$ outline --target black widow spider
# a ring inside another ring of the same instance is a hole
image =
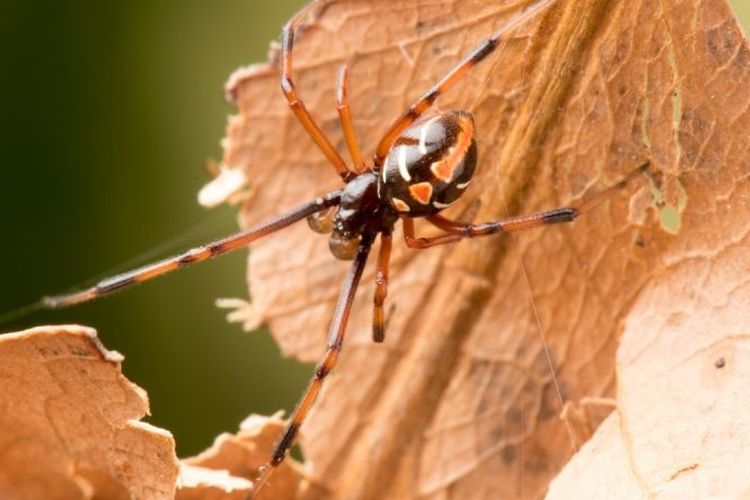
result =
[[[457,200],[471,182],[475,170],[477,155],[474,120],[469,112],[458,110],[443,111],[431,116],[422,117],[437,98],[498,47],[502,34],[526,21],[555,0],[549,0],[529,8],[501,30],[485,40],[418,99],[390,126],[377,145],[372,165],[366,167],[357,141],[348,102],[349,63],[343,66],[338,80],[337,107],[346,143],[354,164],[351,170],[315,122],[298,95],[292,79],[292,54],[296,30],[317,4],[310,4],[289,21],[283,30],[281,52],[281,87],[287,102],[299,121],[345,183],[344,187],[303,204],[287,213],[230,236],[187,251],[181,254],[103,280],[91,288],[75,293],[43,298],[42,307],[61,308],[98,298],[187,266],[230,252],[306,218],[314,231],[331,232],[330,249],[338,259],[353,260],[344,281],[330,326],[326,351],[266,465],[261,468],[252,497],[257,493],[274,468],[284,460],[322,386],[323,381],[335,366],[342,348],[349,312],[372,245],[380,235],[380,247],[377,261],[372,334],[375,342],[384,342],[384,302],[387,294],[388,270],[394,225],[401,220],[407,247],[420,249],[503,232],[526,230],[548,224],[570,222],[596,205],[614,190],[622,188],[630,178],[646,168],[646,163],[625,179],[595,196],[576,205],[479,224],[462,224],[442,217],[439,212]],[[427,238],[415,236],[413,218],[422,217],[445,233]]]

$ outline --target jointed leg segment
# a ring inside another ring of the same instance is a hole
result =
[[[342,347],[347,323],[354,297],[364,269],[372,242],[372,238],[364,236],[344,282],[330,326],[326,353],[317,366],[314,374],[306,390],[298,404],[283,434],[276,444],[271,460],[260,470],[260,476],[257,480],[251,498],[258,492],[273,469],[283,462],[289,450],[294,444],[298,432],[321,389],[324,380],[336,365],[339,353]]]
[[[307,16],[310,9],[316,4],[312,4],[298,13],[284,28],[282,36],[281,63],[281,87],[284,95],[290,107],[302,125],[319,148],[334,167],[339,175],[347,182],[356,175],[347,168],[346,163],[315,122],[298,95],[292,80],[292,56],[295,34],[301,20]]]
[[[444,244],[454,243],[465,238],[473,238],[503,232],[519,231],[533,228],[548,224],[567,222],[573,221],[581,213],[576,207],[565,207],[535,214],[508,218],[497,221],[477,224],[464,224],[455,222],[438,215],[425,217],[429,222],[435,226],[446,231],[446,234],[430,237],[416,237],[414,230],[413,220],[409,218],[403,218],[405,242],[409,248],[422,249]]]
[[[351,64],[347,63],[342,66],[340,71],[337,92],[337,108],[348,149],[352,158],[355,171],[359,173],[363,172],[365,167],[362,155],[357,138],[350,110],[348,99],[348,93],[349,75]]]
[[[136,284],[141,283],[186,266],[228,253],[234,250],[244,247],[250,243],[267,235],[282,229],[315,213],[339,204],[341,191],[335,191],[299,206],[287,213],[230,236],[187,251],[179,255],[103,280],[93,287],[80,292],[64,295],[42,298],[42,306],[49,309],[65,307],[111,294]]]
[[[650,164],[646,162],[633,171],[623,180],[588,199],[574,205],[531,214],[506,218],[498,221],[475,224],[464,224],[449,220],[439,215],[425,217],[430,223],[447,233],[433,237],[416,237],[412,218],[402,217],[404,229],[404,237],[408,247],[421,249],[444,244],[453,243],[465,238],[472,238],[494,234],[500,232],[509,232],[525,230],[549,224],[572,222],[580,215],[590,210],[602,202],[614,192],[623,188],[636,176],[645,171]]]
[[[376,169],[381,166],[393,143],[404,130],[418,119],[423,113],[429,109],[439,96],[448,90],[465,74],[494,51],[498,46],[503,34],[528,20],[542,9],[548,6],[550,2],[541,2],[521,14],[509,24],[505,26],[496,33],[479,44],[466,58],[453,68],[438,82],[407,108],[405,112],[392,124],[378,144],[374,158],[374,165]]]
[[[375,282],[376,280],[376,289],[374,297],[373,318],[373,341],[377,343],[383,342],[385,337],[384,324],[384,304],[387,292],[389,264],[392,242],[392,237],[391,233],[382,233],[380,238],[381,244],[377,264]]]

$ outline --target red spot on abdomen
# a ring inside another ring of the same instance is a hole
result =
[[[430,204],[429,203],[432,195],[433,189],[432,185],[428,182],[423,182],[416,184],[412,185],[408,188],[413,199],[424,205]]]

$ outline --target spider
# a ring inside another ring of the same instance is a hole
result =
[[[463,110],[449,110],[426,114],[438,98],[497,48],[505,32],[523,23],[553,2],[542,2],[528,9],[501,30],[483,41],[414,102],[389,127],[378,143],[371,164],[365,164],[357,139],[348,101],[350,63],[344,64],[339,73],[336,102],[345,141],[353,162],[351,169],[317,124],[298,95],[293,79],[293,47],[296,33],[316,4],[310,4],[293,17],[283,29],[280,60],[281,86],[285,99],[298,120],[344,182],[344,186],[298,206],[286,213],[225,238],[194,248],[172,257],[103,280],[91,288],[69,294],[45,297],[41,304],[46,308],[61,308],[102,297],[181,268],[233,251],[305,219],[315,232],[330,233],[329,246],[335,258],[352,261],[344,280],[330,326],[326,350],[267,462],[260,470],[251,499],[255,496],[274,469],[284,461],[326,378],[334,368],[342,348],[352,303],[373,243],[380,238],[376,267],[376,287],[373,303],[372,339],[377,343],[385,341],[384,306],[387,293],[392,236],[395,225],[401,221],[406,246],[413,249],[421,249],[499,233],[525,230],[551,224],[571,222],[595,206],[610,193],[625,186],[631,177],[647,168],[647,162],[617,184],[578,204],[537,213],[477,224],[454,222],[439,213],[458,200],[472,180],[477,162],[476,128],[472,114]],[[417,237],[414,227],[414,218],[422,218],[444,232],[434,237]]]

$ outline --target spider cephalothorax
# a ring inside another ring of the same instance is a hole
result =
[[[302,204],[287,213],[233,235],[150,265],[106,279],[95,286],[77,293],[43,299],[41,305],[48,308],[64,307],[100,297],[180,268],[230,252],[306,218],[315,231],[330,233],[330,247],[336,257],[353,261],[345,278],[331,322],[326,351],[269,460],[260,470],[254,494],[275,466],[283,461],[322,386],[324,379],[334,368],[342,348],[350,309],[372,245],[379,237],[380,245],[376,266],[373,317],[373,341],[384,341],[384,312],[393,229],[397,221],[402,223],[405,242],[408,247],[419,249],[502,232],[523,230],[554,223],[569,222],[593,207],[609,193],[624,186],[626,179],[589,200],[567,207],[479,224],[466,224],[445,219],[438,213],[457,200],[472,180],[477,162],[474,119],[467,111],[449,111],[422,118],[438,97],[497,48],[503,30],[486,39],[409,107],[387,130],[377,145],[372,164],[366,168],[357,142],[347,96],[349,65],[343,65],[338,85],[337,104],[344,137],[353,161],[351,169],[316,123],[300,99],[292,80],[292,50],[295,33],[302,22],[318,4],[313,3],[292,19],[284,29],[281,51],[281,77],[283,93],[294,114],[345,183],[342,188]],[[413,219],[418,217],[442,230],[443,234],[430,237],[416,237]],[[555,0],[538,2],[505,27],[518,26]],[[635,175],[647,167],[646,163],[630,175]]]
[[[359,245],[360,236],[365,235],[373,236],[383,232],[390,232],[398,218],[398,214],[391,209],[389,205],[381,200],[378,194],[376,173],[370,171],[359,175],[347,183],[341,194],[340,206],[334,215],[330,240],[330,247],[333,254],[338,258],[347,260],[352,259]]]

